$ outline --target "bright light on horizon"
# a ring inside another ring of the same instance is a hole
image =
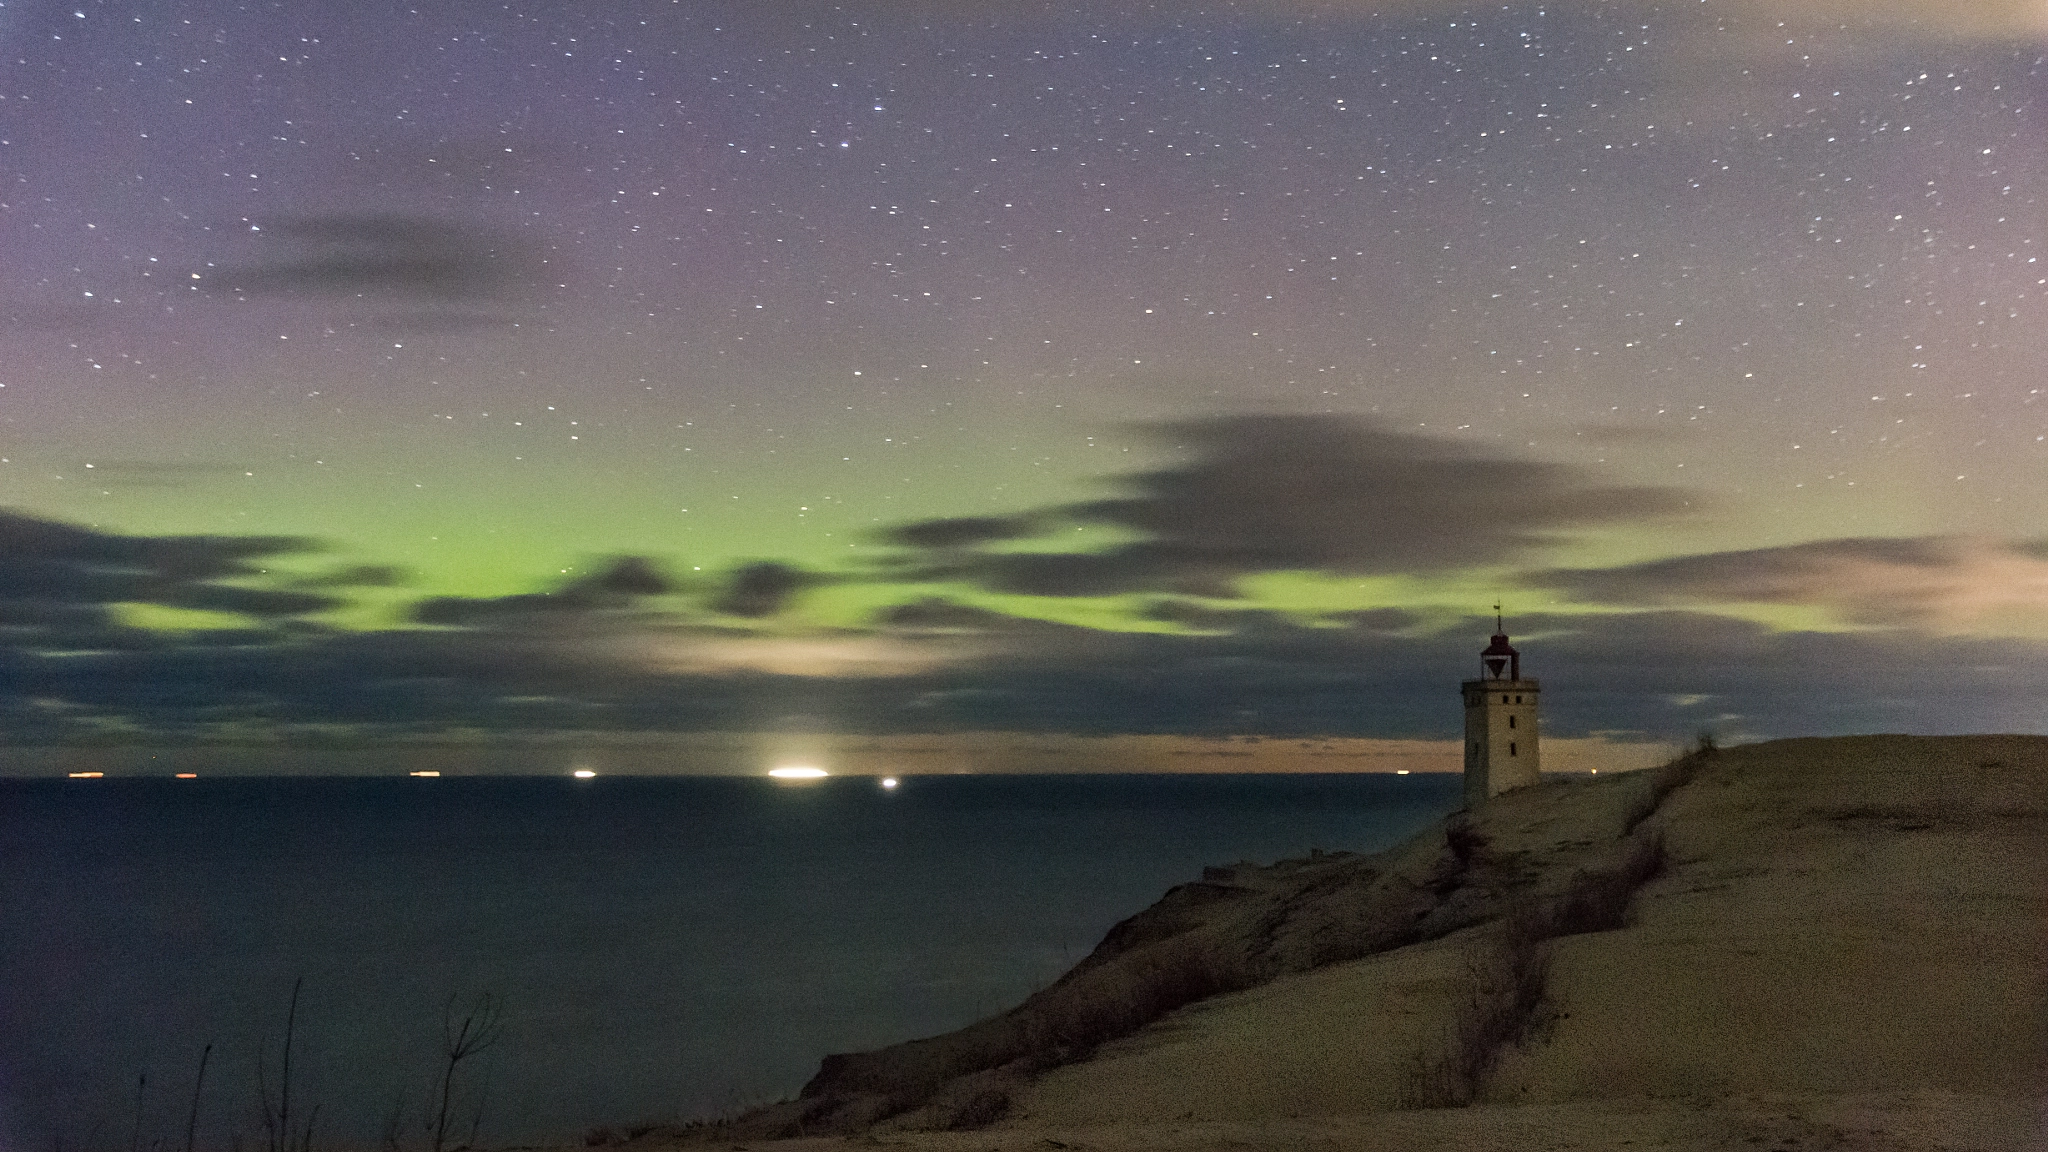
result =
[[[593,778],[596,774],[593,770],[587,769],[577,769],[572,773],[575,778],[582,779],[588,779]]]
[[[829,775],[824,769],[811,766],[787,766],[773,769],[768,773],[770,777],[789,780],[818,779]]]
[[[89,772],[73,772],[67,774],[69,778],[80,779],[95,779],[104,777],[104,772],[93,771]]]
[[[424,771],[414,771],[408,773],[413,777],[438,777],[441,775],[439,771],[428,770]]]
[[[1396,774],[1401,775],[1405,775],[1410,774],[1410,770],[1401,769],[1403,770],[1396,770]]]
[[[880,786],[885,789],[893,789],[897,787],[899,783],[897,777],[884,777],[880,782]]]
[[[180,779],[196,779],[198,774],[189,772],[176,773],[175,778]]]

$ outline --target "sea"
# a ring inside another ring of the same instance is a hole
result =
[[[1212,865],[1389,847],[1458,805],[1456,775],[906,776],[893,788],[870,776],[793,783],[734,777],[396,777],[0,780],[0,1152],[160,1152],[266,1146],[258,1073],[276,1104],[289,1028],[292,1126],[313,1120],[313,1148],[430,1147],[446,1067],[444,1027],[498,1013],[492,1043],[458,1061],[450,1084],[445,1146],[581,1141],[591,1130],[712,1118],[794,1094],[825,1056],[941,1033],[1013,1005],[1084,957],[1111,926]]]

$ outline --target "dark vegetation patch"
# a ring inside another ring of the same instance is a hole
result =
[[[1662,829],[1646,826],[1628,836],[1616,861],[1608,867],[1579,870],[1556,897],[1526,899],[1503,919],[1489,941],[1467,960],[1464,996],[1453,1017],[1443,1052],[1417,1057],[1400,1098],[1407,1109],[1464,1106],[1478,1098],[1491,1071],[1509,1046],[1524,1043],[1535,1030],[1550,971],[1551,941],[1562,936],[1614,930],[1626,926],[1629,906],[1637,889],[1663,871],[1667,858]]]
[[[952,1114],[945,1127],[949,1130],[957,1131],[978,1130],[994,1123],[1007,1114],[1011,1102],[1009,1094],[999,1089],[985,1089],[974,1094]]]
[[[1454,1014],[1442,1052],[1417,1055],[1400,1098],[1406,1108],[1462,1107],[1480,1097],[1488,1077],[1508,1047],[1526,1042],[1537,1028],[1550,968],[1552,939],[1625,928],[1634,894],[1646,883],[1664,872],[1669,859],[1662,827],[1644,823],[1678,787],[1691,782],[1716,749],[1704,738],[1699,748],[1651,772],[1647,786],[1626,812],[1627,832],[1616,855],[1605,866],[1576,870],[1560,892],[1548,898],[1524,895],[1501,918],[1490,939],[1467,961],[1464,996]]]

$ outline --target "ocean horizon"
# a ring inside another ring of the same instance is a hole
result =
[[[1387,848],[1459,804],[1456,775],[962,775],[830,778],[792,785],[755,777],[270,777],[0,781],[0,1147],[81,1151],[182,1144],[202,1049],[213,1046],[199,1103],[198,1148],[260,1139],[257,1058],[267,1053],[273,1089],[293,985],[301,987],[292,1048],[297,1115],[319,1104],[317,1143],[374,1145],[394,1115],[414,1146],[434,1079],[444,1011],[488,994],[505,1005],[501,1041],[460,1066],[459,1131],[488,1144],[577,1140],[588,1128],[704,1118],[793,1094],[826,1055],[940,1033],[1012,1005],[1086,956],[1107,929],[1211,865]]]

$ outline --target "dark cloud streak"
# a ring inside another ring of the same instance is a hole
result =
[[[1226,596],[1235,577],[1260,571],[1317,570],[1364,574],[1430,572],[1502,562],[1567,541],[1581,528],[1678,517],[1694,509],[1699,498],[1681,489],[1600,485],[1579,468],[1512,457],[1459,442],[1395,431],[1355,418],[1324,416],[1245,416],[1163,424],[1154,433],[1190,457],[1184,464],[1122,479],[1127,495],[1057,507],[1016,517],[925,521],[894,530],[889,539],[929,552],[924,579],[973,579],[997,591],[1069,597],[1155,589]],[[1019,539],[1030,528],[1061,524],[1106,526],[1140,539],[1089,552],[967,551],[974,545]]]
[[[364,738],[461,727],[511,734],[540,730],[751,730],[766,720],[800,711],[825,729],[849,732],[1014,730],[1451,738],[1459,720],[1456,682],[1472,673],[1492,619],[1474,617],[1428,633],[1298,625],[1262,612],[1223,635],[1115,633],[930,608],[904,623],[980,626],[1003,642],[985,656],[936,670],[886,677],[655,672],[531,632],[405,631],[312,636],[296,642],[228,647],[181,646],[53,659],[0,651],[0,704],[19,732],[61,731],[68,715],[121,717],[147,732],[174,738],[201,734],[223,719],[339,726]],[[2037,730],[2040,722],[2029,685],[2048,675],[2048,644],[2035,641],[1943,638],[1897,633],[1781,633],[1745,621],[1688,612],[1526,617],[1515,627],[1529,670],[1545,681],[1548,732],[1567,737],[1599,733],[1682,740],[1705,728],[1730,739],[1888,730],[1927,732]],[[58,713],[31,703],[63,701]]]
[[[778,614],[788,607],[799,592],[814,581],[810,575],[793,566],[771,561],[762,561],[741,566],[733,572],[724,591],[712,604],[713,610],[724,614],[749,618],[760,618]]]
[[[263,579],[263,557],[310,551],[316,546],[306,538],[187,536],[141,537],[104,533],[0,510],[0,607],[12,620],[41,622],[19,641],[64,645],[121,634],[106,609],[115,604],[130,603],[241,614],[275,620],[314,613],[337,606],[337,599],[316,593],[251,587],[227,581]]]
[[[495,301],[508,296],[533,273],[534,262],[521,244],[482,228],[429,217],[395,214],[308,216],[282,219],[255,233],[260,259],[200,276],[198,286],[210,292],[303,299],[358,298],[381,301],[419,300],[444,305]],[[441,319],[445,313],[431,312],[408,323]],[[479,318],[463,315],[464,325],[479,322]]]

